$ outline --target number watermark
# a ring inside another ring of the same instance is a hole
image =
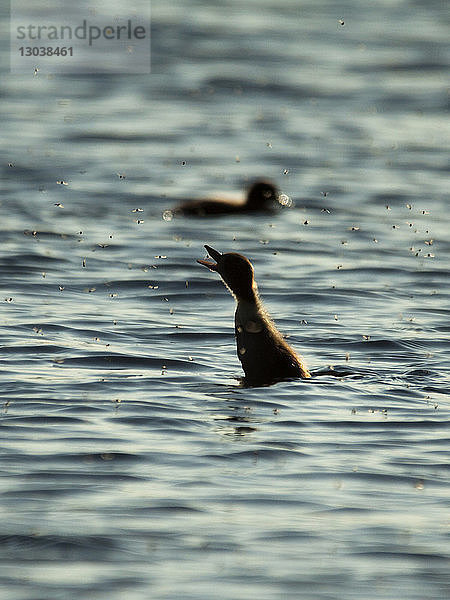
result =
[[[10,56],[11,72],[16,73],[83,74],[102,73],[150,73],[150,0],[122,2],[115,0],[98,0],[74,2],[72,7],[66,0],[35,0],[31,3],[27,0],[11,0],[10,41]]]

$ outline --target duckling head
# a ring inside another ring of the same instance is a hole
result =
[[[215,262],[203,260],[198,260],[197,262],[213,271],[218,272],[226,285],[234,296],[238,299],[254,300],[256,292],[256,284],[254,280],[254,270],[252,265],[246,257],[237,253],[227,253],[223,254],[209,246],[205,245],[206,249]]]
[[[247,193],[246,207],[252,210],[261,209],[267,207],[272,203],[278,199],[278,191],[276,187],[272,182],[264,180],[258,180],[252,184]]]

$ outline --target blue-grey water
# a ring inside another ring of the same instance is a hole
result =
[[[449,366],[450,264],[448,74],[448,5],[439,1],[230,0],[155,2],[152,6],[152,74],[65,76],[2,73],[0,96],[1,137],[0,274],[1,299],[0,583],[6,600],[200,600],[285,599],[330,600],[442,600],[450,595]],[[237,251],[251,258],[263,300],[280,328],[314,371],[334,368],[337,374],[249,389],[240,386],[241,369],[234,347],[233,300],[217,276],[194,262],[205,257],[204,242],[222,251]],[[274,214],[206,219],[172,218],[168,210],[179,201],[221,191],[239,193],[252,177],[271,177],[291,200]]]

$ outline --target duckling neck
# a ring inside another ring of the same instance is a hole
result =
[[[256,285],[251,288],[235,290],[231,290],[234,297],[235,297],[237,304],[249,304],[258,307],[261,303]]]

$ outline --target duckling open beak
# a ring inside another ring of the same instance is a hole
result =
[[[201,260],[197,260],[198,263],[208,268],[212,271],[217,271],[218,265],[219,264],[217,264],[222,256],[222,254],[218,251],[207,245],[204,246],[208,253],[216,262],[216,263],[209,261]]]

